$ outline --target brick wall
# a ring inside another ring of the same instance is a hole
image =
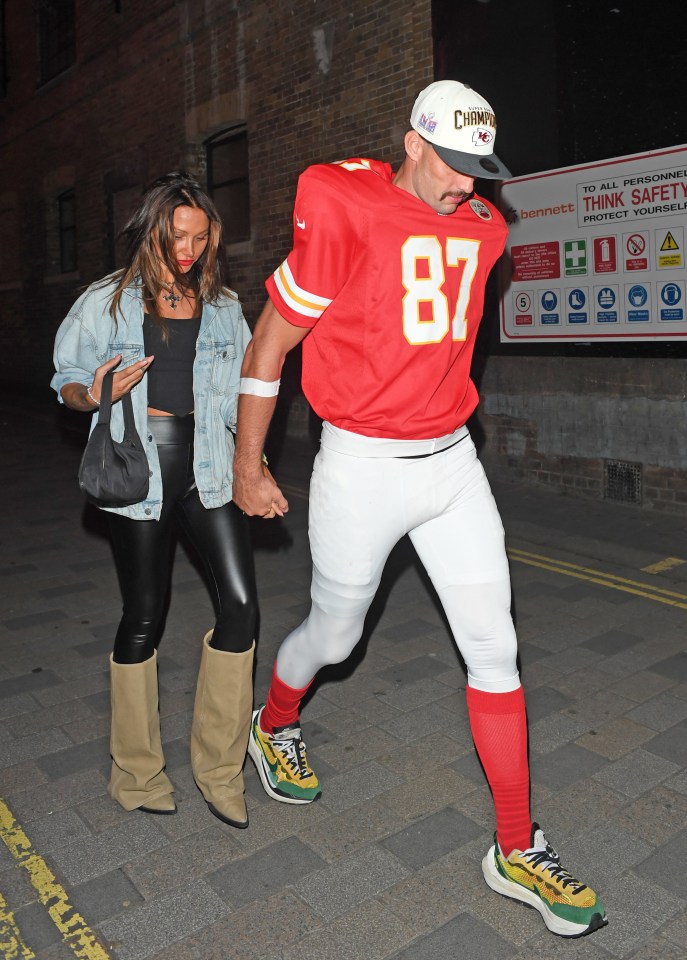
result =
[[[205,177],[205,140],[235,122],[248,125],[252,240],[229,248],[230,281],[239,293],[249,322],[254,322],[264,300],[263,281],[289,250],[291,208],[298,173],[307,163],[360,153],[398,159],[413,97],[433,77],[430,0],[408,4],[395,0],[353,0],[320,2],[196,0],[149,0],[145,3],[76,0],[76,61],[64,73],[40,87],[34,4],[6,4],[8,96],[0,100],[0,162],[4,174],[0,202],[0,237],[12,239],[2,258],[0,289],[0,376],[5,385],[28,385],[43,392],[52,372],[51,351],[55,329],[82,287],[112,268],[113,220],[140,187],[162,173],[183,166]],[[78,271],[62,275],[58,259],[56,196],[69,187],[76,190]],[[308,419],[301,401],[295,400],[299,423]]]
[[[500,356],[489,356],[480,377],[481,402],[472,425],[481,442],[480,454],[488,472],[552,486],[577,496],[626,500],[650,509],[684,514],[687,510],[687,446],[684,442],[685,402],[687,395],[687,367],[682,359],[658,358]],[[630,483],[627,492],[607,482],[608,467],[639,475],[636,498]]]

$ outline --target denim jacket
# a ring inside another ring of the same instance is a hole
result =
[[[218,507],[230,501],[232,496],[234,440],[232,431],[235,427],[241,364],[251,335],[238,301],[222,295],[215,304],[204,304],[193,367],[193,386],[195,407],[194,474],[201,501],[206,508]],[[144,358],[143,322],[144,308],[141,285],[135,283],[124,290],[115,324],[109,312],[110,302],[117,283],[108,278],[90,286],[76,302],[58,329],[54,351],[55,374],[50,382],[62,403],[60,391],[70,381],[90,386],[97,367],[117,354],[123,355],[118,370]],[[159,520],[162,503],[162,485],[156,443],[147,428],[147,380],[146,375],[131,391],[136,427],[146,449],[150,471],[149,494],[143,502],[126,507],[111,508],[113,512],[139,520]],[[122,440],[124,427],[121,403],[112,407],[111,427],[113,439]],[[97,409],[93,414],[91,430],[97,421]]]

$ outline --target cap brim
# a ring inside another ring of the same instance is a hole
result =
[[[484,156],[452,150],[428,141],[442,160],[453,169],[468,176],[485,179],[500,180],[510,179],[512,175],[495,154]]]

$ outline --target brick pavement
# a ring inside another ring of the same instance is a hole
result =
[[[520,485],[494,484],[511,548],[514,601],[530,720],[534,812],[570,867],[600,890],[609,912],[610,926],[584,940],[564,941],[547,933],[537,914],[486,889],[479,866],[493,831],[491,799],[472,749],[464,703],[465,677],[431,590],[405,542],[394,551],[360,646],[348,663],[324,672],[302,715],[309,756],[325,787],[321,801],[303,809],[268,800],[249,761],[246,775],[250,828],[242,832],[224,826],[210,815],[191,778],[187,746],[200,641],[211,620],[211,607],[197,570],[181,546],[177,553],[172,598],[160,659],[162,731],[170,777],[177,788],[178,816],[164,819],[123,811],[107,797],[109,708],[107,658],[120,605],[99,513],[84,508],[74,478],[82,441],[68,415],[0,408],[3,442],[11,467],[5,480],[0,625],[0,795],[92,931],[115,960],[364,960],[524,959],[528,957],[682,959],[687,935],[684,865],[687,860],[687,563],[657,574],[641,570],[668,557],[687,558],[686,522],[611,503],[578,501]],[[261,609],[255,697],[264,697],[278,643],[306,612],[309,569],[306,528],[307,445],[286,443],[277,468],[292,501],[288,522],[254,525]],[[23,869],[0,843],[0,892],[32,955],[43,960],[73,957]]]

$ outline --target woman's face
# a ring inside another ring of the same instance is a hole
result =
[[[204,211],[198,208],[186,206],[180,206],[175,209],[173,218],[174,232],[173,254],[180,273],[188,272],[204,251],[208,243],[210,226],[209,218]]]

